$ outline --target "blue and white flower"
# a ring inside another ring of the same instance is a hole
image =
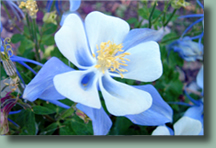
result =
[[[203,105],[202,102],[199,106],[195,106],[191,107],[185,112],[184,116],[179,119],[174,125],[174,131],[170,128],[164,125],[160,126],[159,126],[153,131],[152,135],[203,135]]]
[[[105,15],[99,12],[93,12],[88,14],[83,25],[82,19],[75,14],[71,14],[66,18],[64,23],[60,30],[55,35],[55,40],[58,47],[62,54],[70,61],[81,70],[72,71],[57,75],[54,78],[54,83],[55,87],[60,94],[73,101],[91,107],[99,109],[101,108],[100,98],[98,92],[98,86],[101,91],[106,105],[109,112],[114,115],[119,116],[141,113],[150,108],[152,104],[152,98],[150,94],[146,92],[116,81],[111,78],[114,77],[118,77],[132,79],[145,82],[152,82],[159,78],[162,74],[162,65],[160,57],[160,51],[159,46],[155,41],[161,39],[161,34],[156,31],[149,29],[135,29],[130,31],[128,23],[121,19],[111,16]]]
[[[34,78],[26,87],[24,91],[23,98],[28,100],[32,102],[39,98],[46,101],[50,102],[66,109],[70,108],[70,107],[58,101],[65,98],[65,97],[59,94],[55,88],[53,82],[53,78],[57,75],[74,70],[67,66],[57,58],[53,57],[48,60]],[[155,88],[151,85],[143,85],[141,86],[133,86],[142,91],[148,92],[152,98],[152,104],[150,108],[143,112],[139,114],[131,115],[127,115],[125,116],[135,124],[147,126],[155,126],[162,125],[169,122],[172,122],[172,118],[173,112],[169,105],[162,99],[160,95]],[[100,109],[89,107],[80,103],[75,106],[82,111],[92,120],[94,135],[106,135],[109,131],[112,125],[112,122],[107,114],[102,107]]]
[[[190,61],[203,60],[203,45],[193,41],[192,40],[190,37],[184,37],[184,38],[177,40],[171,43],[167,48],[169,52],[172,50],[175,52],[178,52],[179,56],[186,61]]]

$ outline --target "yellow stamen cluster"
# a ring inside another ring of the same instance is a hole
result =
[[[24,9],[22,8],[26,8],[28,12],[28,13],[32,18],[36,18],[36,13],[38,12],[38,8],[37,4],[35,0],[28,0],[25,2],[22,1],[19,6],[19,8]]]
[[[117,72],[121,77],[122,78],[124,77],[122,73],[123,72],[127,72],[128,70],[122,68],[121,66],[127,66],[129,65],[125,64],[127,62],[125,61],[130,61],[129,59],[125,58],[123,57],[131,54],[127,52],[119,54],[116,53],[124,51],[121,49],[123,48],[122,44],[115,45],[117,44],[110,42],[112,41],[107,41],[109,42],[102,42],[100,45],[100,50],[97,44],[97,47],[96,45],[98,55],[97,58],[97,66],[96,64],[95,68],[100,69],[104,74],[106,69],[110,70],[112,72]],[[95,57],[95,54],[92,55]]]

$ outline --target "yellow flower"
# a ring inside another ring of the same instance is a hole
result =
[[[184,1],[186,0],[171,0],[171,5],[174,9],[178,9],[182,7],[185,7],[190,5],[190,3],[186,2]]]
[[[25,2],[22,1],[19,6],[19,8],[24,9],[26,9],[28,13],[32,18],[36,18],[36,15],[38,11],[38,7],[36,1],[34,0],[28,0]]]
[[[44,15],[43,20],[44,23],[53,23],[53,24],[57,25],[56,17],[57,17],[56,11],[52,11],[54,12],[49,12]]]

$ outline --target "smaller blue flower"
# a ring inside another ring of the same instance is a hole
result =
[[[181,36],[182,39],[188,31],[196,24],[200,23],[201,21],[203,24],[203,28],[204,28],[204,14],[191,14],[187,15],[178,17],[181,18],[200,18],[194,22],[186,28],[186,29]],[[203,32],[199,35],[191,37],[190,36],[191,40],[199,39],[198,40],[200,46],[200,50],[202,50],[202,46],[201,42],[204,35],[204,29],[203,30]],[[196,0],[199,5],[203,10],[204,12],[204,7],[199,0]]]
[[[153,131],[152,135],[203,135],[203,104],[198,105],[200,106],[195,106],[191,107],[185,112],[184,116],[179,119],[174,125],[174,131],[170,128],[165,125],[159,126]]]
[[[181,39],[179,39],[173,42],[167,47],[169,53],[172,50],[179,53],[179,56],[185,60],[186,61],[196,61],[197,59],[199,60],[203,60],[203,45],[193,41],[192,40],[190,37],[185,37]]]

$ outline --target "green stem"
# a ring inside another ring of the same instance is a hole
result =
[[[32,20],[33,24],[32,22],[34,36],[35,42],[36,58],[38,62],[39,61],[40,62],[41,61],[39,51],[38,41],[37,37],[37,33],[35,32],[37,32],[36,19],[32,19],[33,21]]]
[[[176,13],[177,9],[174,9],[171,15],[168,19],[163,26],[166,27],[167,25],[170,21],[174,15]]]
[[[149,28],[151,28],[151,18],[154,12],[157,2],[158,1],[155,2],[149,17]]]
[[[158,17],[154,20],[153,20],[152,24],[156,23],[160,17],[163,13],[162,11],[159,16],[158,14]]]
[[[26,14],[26,20],[28,28],[28,29],[30,36],[31,40],[34,41],[34,39],[32,35],[33,35],[33,33],[31,25],[29,19],[28,14]]]
[[[165,4],[163,12],[164,16],[163,14],[163,18],[162,21],[164,25],[166,18],[166,14],[168,7],[169,2],[165,2]]]
[[[12,18],[9,12],[4,3],[2,3],[3,6],[5,11],[9,18],[9,19],[13,19]]]

